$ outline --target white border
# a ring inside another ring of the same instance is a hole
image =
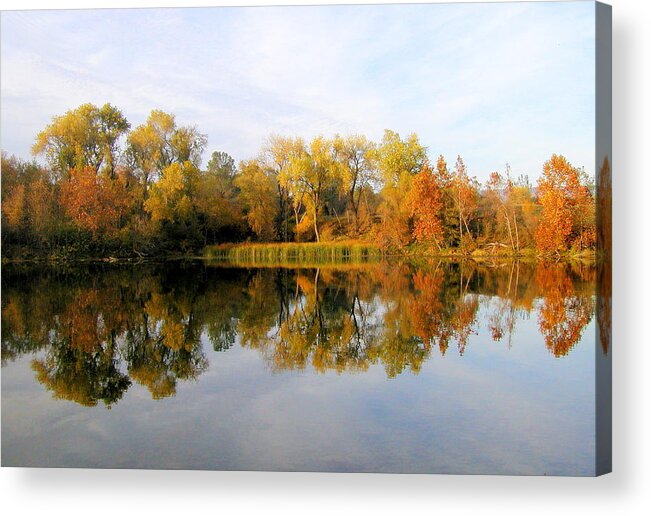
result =
[[[651,514],[651,429],[649,413],[651,388],[651,341],[648,328],[651,290],[649,283],[650,188],[649,149],[651,33],[648,1],[641,0],[613,0],[613,74],[614,294],[613,348],[614,354],[614,473],[597,479],[454,476],[142,471],[14,469],[0,469],[0,507],[5,514],[75,515],[158,514],[192,515],[205,513],[282,515],[301,514],[336,516],[350,514],[389,514],[398,516],[416,514],[546,515],[610,515]],[[273,1],[211,1],[119,0],[65,1],[5,0],[0,3],[1,9],[239,5],[274,5]],[[346,3],[282,0],[282,4]],[[359,0],[353,3],[391,3]]]

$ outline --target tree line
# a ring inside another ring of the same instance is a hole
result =
[[[318,136],[312,139],[271,135],[255,157],[237,163],[228,153],[215,150],[204,168],[200,160],[207,147],[207,137],[194,126],[177,125],[175,115],[154,109],[145,122],[133,128],[118,107],[84,104],[57,117],[37,135],[31,152],[45,159],[46,167],[2,154],[2,224],[3,254],[85,254],[150,255],[164,252],[194,252],[207,245],[229,242],[319,242],[357,240],[373,242],[388,250],[421,249],[450,253],[497,252],[516,254],[533,251],[544,254],[585,251],[594,247],[596,238],[594,185],[587,174],[557,154],[544,163],[537,185],[532,185],[526,175],[514,176],[508,164],[482,184],[469,174],[461,155],[450,164],[443,155],[433,158],[415,133],[403,137],[388,129],[377,143],[362,135]]]

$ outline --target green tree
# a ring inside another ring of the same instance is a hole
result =
[[[221,188],[224,194],[233,187],[233,182],[236,172],[235,161],[228,153],[220,151],[214,151],[207,165],[206,173],[213,175],[221,181]]]

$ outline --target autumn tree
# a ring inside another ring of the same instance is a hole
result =
[[[405,139],[401,139],[400,135],[393,131],[387,129],[379,146],[377,152],[378,167],[382,176],[384,183],[396,186],[400,183],[402,176],[407,175],[412,176],[418,173],[427,160],[427,155],[426,148],[420,144],[418,137],[415,133],[408,135]]]
[[[173,163],[163,169],[160,179],[152,185],[149,197],[145,203],[145,209],[150,214],[152,222],[156,224],[170,237],[183,241],[185,246],[190,245],[192,241],[198,237],[197,211],[195,201],[200,173],[197,167],[190,160],[183,163]]]
[[[593,220],[594,200],[589,188],[582,179],[580,170],[572,166],[565,157],[555,154],[543,165],[543,173],[538,182],[538,201],[541,207],[541,219],[536,232],[536,243],[537,249],[545,253],[561,252],[566,250],[574,243],[580,249],[590,246],[594,243],[595,237]]]
[[[205,171],[201,173],[198,181],[195,202],[204,239],[204,243],[208,243],[208,238],[210,234],[215,242],[219,237],[233,240],[239,237],[241,223],[240,210],[237,198],[237,188],[234,182],[236,175],[233,158],[225,152],[213,152],[212,156]]]
[[[535,234],[539,219],[539,207],[536,201],[533,189],[527,175],[521,175],[512,182],[509,193],[508,204],[511,208],[517,224],[518,232],[516,236],[516,240],[518,244],[518,249],[529,248],[535,247]]]
[[[0,170],[2,175],[2,202],[1,206],[2,220],[2,229],[3,237],[6,237],[7,233],[17,233],[25,229],[27,222],[26,197],[26,184],[29,180],[25,178],[26,166],[15,157],[10,157],[3,151]]]
[[[386,245],[397,246],[403,246],[411,240],[411,232],[409,226],[410,212],[407,200],[414,176],[421,170],[427,159],[426,148],[421,145],[416,134],[410,134],[404,139],[394,132],[387,129],[376,153],[377,165],[383,181],[382,196],[382,203],[380,207],[380,214],[382,221],[381,238]]]
[[[360,217],[360,206],[365,194],[378,182],[375,155],[375,145],[363,135],[351,135],[346,137],[336,136],[334,142],[338,160],[341,165],[340,170],[342,186],[346,192],[349,207],[353,217],[353,234],[358,237],[362,230],[368,228],[368,223],[362,228]]]
[[[289,223],[290,207],[294,207],[295,224],[298,225],[298,220],[303,207],[302,198],[292,198],[290,190],[286,181],[281,181],[281,177],[285,177],[289,174],[288,170],[291,162],[298,155],[303,152],[304,144],[303,139],[275,135],[271,135],[263,147],[258,160],[266,173],[274,177],[277,190],[276,200],[278,207],[276,213],[275,228],[276,238],[282,241],[288,241],[290,237]]]
[[[146,193],[150,185],[162,172],[166,168],[174,163],[182,164],[188,161],[198,168],[201,162],[201,157],[207,143],[207,138],[193,126],[177,126],[175,116],[159,110],[153,110],[145,123],[138,126],[131,131],[127,138],[127,144],[126,155],[129,165],[138,172]]]
[[[455,165],[451,182],[454,194],[458,219],[459,240],[458,245],[463,250],[468,246],[466,245],[474,240],[469,224],[474,216],[475,211],[477,204],[477,188],[474,180],[468,176],[466,167],[461,156],[458,156]],[[464,230],[466,237],[464,240]]]
[[[123,184],[103,176],[98,176],[92,168],[87,167],[82,169],[71,169],[69,178],[61,186],[61,200],[63,210],[78,228],[88,231],[95,238],[110,238],[115,236],[122,223],[129,207],[129,196]]]
[[[510,177],[510,168],[507,163],[507,170],[504,176],[497,172],[493,172],[487,181],[484,198],[485,212],[484,217],[488,216],[493,226],[494,235],[486,235],[498,237],[505,232],[508,239],[508,244],[512,252],[519,252],[521,245],[521,234],[520,213],[522,205],[526,202],[525,193]],[[485,227],[486,233],[490,232]],[[498,242],[490,242],[494,245]],[[500,245],[506,245],[500,242]]]
[[[238,200],[244,212],[245,219],[253,232],[262,241],[273,239],[274,234],[274,224],[278,210],[277,196],[278,192],[275,176],[267,173],[257,161],[253,160],[240,162],[239,171],[234,182],[239,191]]]
[[[305,203],[308,214],[313,223],[313,228],[317,242],[320,242],[319,225],[319,217],[324,205],[324,195],[326,190],[337,177],[339,169],[336,150],[332,142],[321,136],[314,138],[304,151],[292,157],[287,172],[279,177],[279,181],[285,185],[292,193],[294,199],[305,197]]]
[[[113,175],[117,163],[119,139],[128,131],[130,124],[118,109],[107,103],[100,108],[92,104],[88,103],[67,112],[63,115],[54,117],[49,125],[37,135],[32,151],[36,155],[44,155],[51,169],[60,177],[66,177],[69,171],[74,168],[81,169],[89,167],[99,172],[103,165],[109,176]]]
[[[227,153],[222,151],[215,151],[208,162],[206,170],[206,174],[215,178],[217,182],[216,185],[219,190],[221,195],[228,198],[233,196],[235,188],[233,183],[236,173],[235,159]]]
[[[410,191],[408,195],[408,204],[410,213],[413,218],[413,234],[418,242],[434,242],[440,250],[444,237],[443,228],[440,214],[443,207],[443,202],[441,189],[430,166],[425,165],[415,177]]]
[[[2,215],[2,235],[3,243],[8,241],[38,247],[54,236],[57,226],[60,222],[60,216],[55,185],[51,182],[48,171],[34,162],[29,163],[7,155],[3,151],[0,165],[2,193],[1,211]]]
[[[458,228],[458,215],[456,207],[456,197],[453,185],[453,176],[443,155],[439,155],[437,159],[435,168],[432,169],[432,173],[441,193],[441,200],[442,204],[439,215],[443,232],[444,243],[445,247],[452,247],[457,240]]]

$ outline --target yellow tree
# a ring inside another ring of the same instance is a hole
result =
[[[375,156],[375,145],[363,135],[351,135],[346,137],[336,136],[334,142],[338,160],[341,165],[340,169],[342,184],[348,198],[348,203],[353,214],[353,230],[355,235],[359,235],[361,230],[360,223],[360,206],[364,193],[378,181]]]
[[[289,238],[289,228],[290,204],[294,209],[295,222],[298,226],[302,207],[302,198],[291,198],[291,193],[286,180],[281,180],[282,177],[287,177],[291,160],[303,152],[305,144],[302,139],[273,135],[268,138],[262,150],[258,161],[266,173],[274,177],[277,190],[276,201],[278,206],[275,224],[276,238],[287,242]]]
[[[510,247],[513,252],[518,251],[520,246],[520,234],[516,207],[513,202],[513,197],[514,185],[509,176],[507,166],[507,173],[505,177],[497,172],[492,172],[486,185],[485,201],[489,206],[498,228],[505,228],[507,233]]]
[[[139,125],[130,132],[127,138],[126,156],[130,166],[138,172],[145,190],[145,196],[150,183],[167,167],[174,163],[182,164],[189,160],[195,167],[200,167],[201,157],[207,143],[207,138],[193,126],[187,126],[177,127],[175,115],[158,110],[152,110],[145,124]]]
[[[196,229],[192,227],[195,221],[196,213],[194,202],[199,178],[199,171],[192,162],[187,161],[182,164],[174,163],[164,168],[160,179],[152,185],[150,195],[145,204],[145,208],[150,215],[153,222],[160,225],[175,226],[185,230]]]
[[[239,172],[235,178],[235,186],[239,189],[238,200],[245,213],[246,220],[251,229],[260,240],[271,240],[274,235],[274,223],[276,219],[278,207],[276,198],[277,192],[277,186],[275,178],[271,175],[267,174],[256,160],[240,162]]]
[[[413,177],[421,170],[427,159],[426,148],[420,144],[417,135],[411,134],[402,140],[397,132],[386,130],[383,139],[376,152],[377,165],[383,181],[382,197],[383,201],[380,207],[380,214],[382,218],[382,224],[381,235],[384,245],[394,245],[401,246],[409,242],[411,235],[409,225],[410,213],[407,201],[408,194],[412,184]]]
[[[91,167],[98,173],[103,164],[112,178],[117,160],[119,138],[127,132],[130,126],[121,111],[107,103],[100,108],[92,104],[88,103],[67,112],[63,115],[54,117],[51,123],[37,135],[32,151],[36,155],[44,155],[53,171],[61,177],[65,177],[71,169]]]
[[[311,141],[309,146],[301,153],[292,158],[285,174],[281,175],[279,179],[292,193],[293,198],[305,197],[305,202],[308,215],[312,221],[316,240],[320,242],[319,226],[318,219],[324,203],[324,196],[326,189],[332,185],[338,176],[339,167],[336,151],[333,142],[319,135]]]

